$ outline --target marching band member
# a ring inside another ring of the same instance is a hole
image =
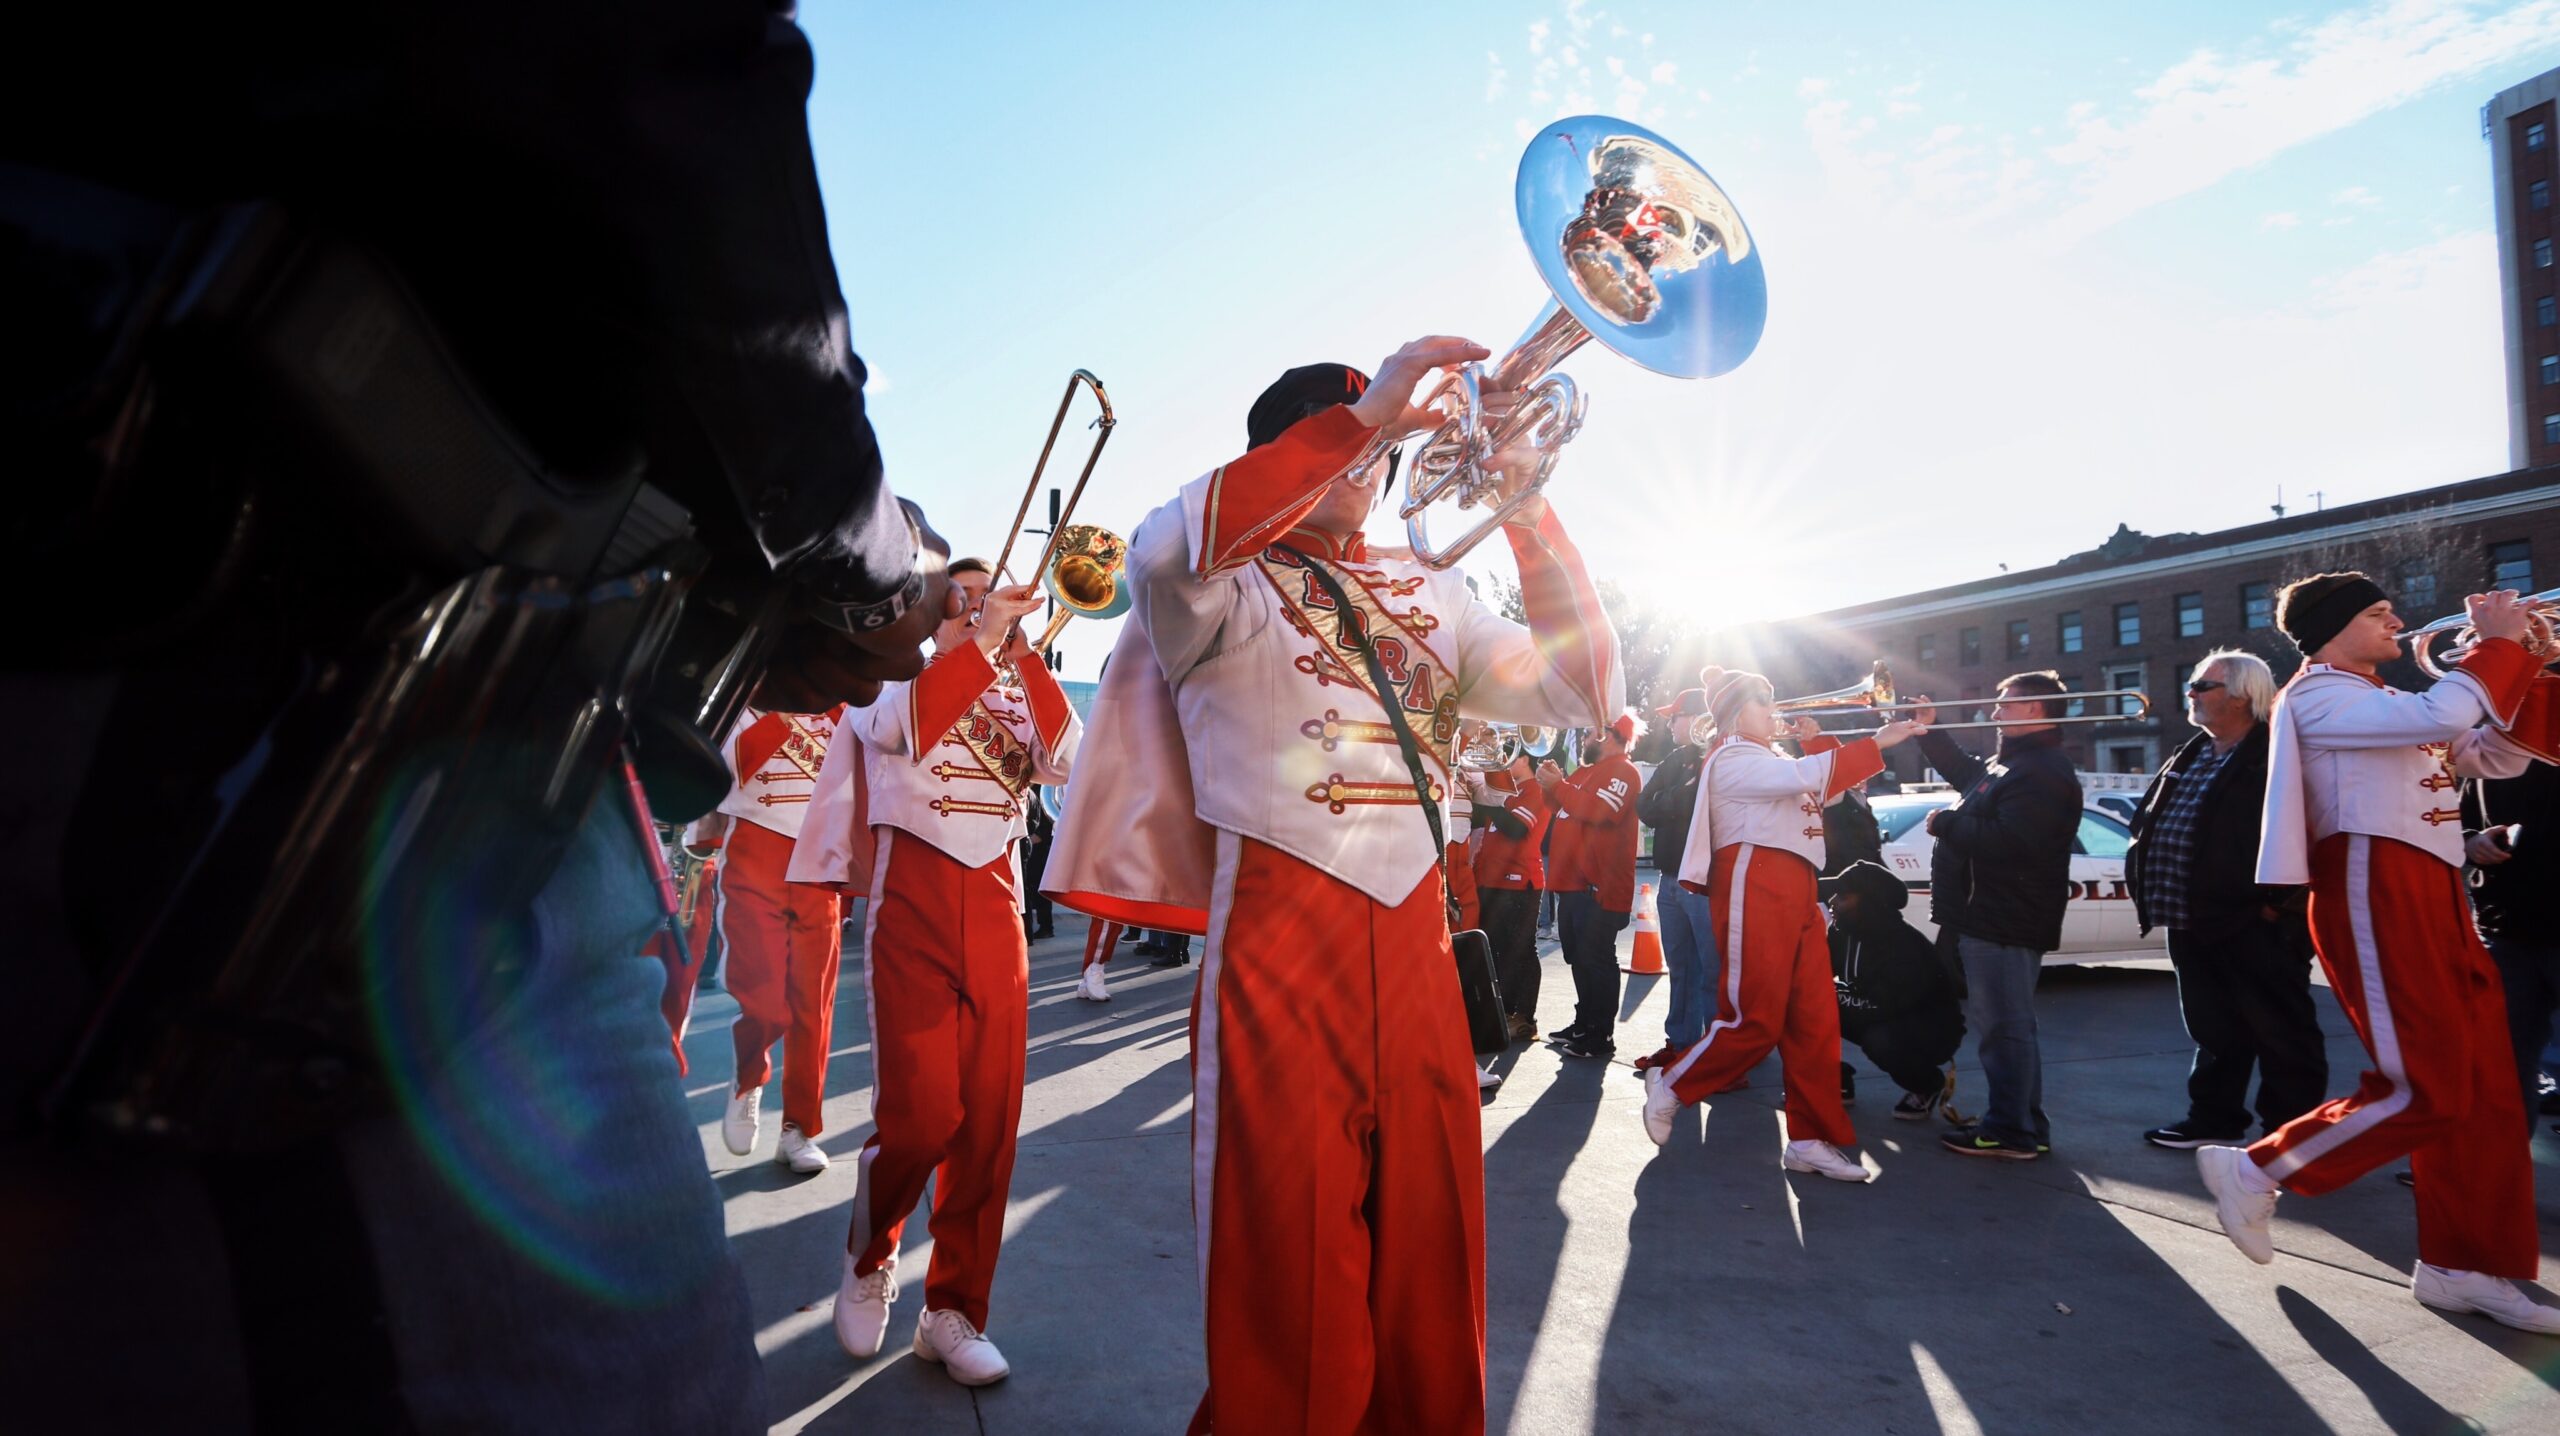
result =
[[[1001,1244],[1023,1090],[1027,1024],[1027,946],[1019,913],[1012,849],[1021,807],[1033,782],[1067,782],[1082,728],[1055,679],[1017,627],[1042,599],[1032,584],[993,591],[985,562],[964,559],[950,566],[951,582],[978,612],[947,619],[935,636],[936,654],[913,682],[892,684],[846,724],[865,751],[864,799],[872,840],[863,970],[873,1041],[875,1131],[862,1150],[834,1324],[842,1345],[857,1358],[875,1356],[885,1340],[903,1222],[933,1178],[932,1259],[913,1350],[968,1386],[1006,1377],[1010,1366],[986,1335],[989,1294]],[[1001,676],[995,660],[1000,649],[1012,671]]]
[[[1081,1001],[1104,1002],[1110,1000],[1104,970],[1111,959],[1125,930],[1123,924],[1096,917],[1089,924],[1079,981],[1075,994]]]
[[[1840,1096],[1838,1009],[1817,880],[1824,858],[1822,805],[1883,769],[1882,752],[1923,730],[1918,723],[1900,720],[1847,744],[1821,734],[1811,719],[1799,719],[1794,731],[1805,756],[1787,759],[1774,746],[1780,730],[1770,683],[1761,674],[1707,671],[1708,705],[1719,739],[1704,761],[1679,879],[1688,890],[1706,893],[1725,961],[1717,1014],[1704,1036],[1665,1066],[1647,1069],[1643,1125],[1656,1146],[1668,1143],[1677,1110],[1727,1088],[1776,1047],[1783,1060],[1787,1141],[1781,1166],[1848,1182],[1867,1182],[1868,1170],[1841,1150],[1856,1140]]]
[[[1452,923],[1455,930],[1477,929],[1482,925],[1479,894],[1472,867],[1471,842],[1475,821],[1475,795],[1481,788],[1481,775],[1461,768],[1451,786],[1445,822],[1446,852],[1444,871],[1447,876],[1453,908]],[[1461,751],[1485,728],[1482,720],[1468,719],[1461,722],[1457,743]]]
[[[1194,1018],[1194,1188],[1210,1382],[1192,1432],[1482,1431],[1485,1423],[1483,1189],[1479,1108],[1439,869],[1445,855],[1389,714],[1409,715],[1433,805],[1445,800],[1460,707],[1500,720],[1597,725],[1623,704],[1616,643],[1576,553],[1552,513],[1533,501],[1506,524],[1531,621],[1525,629],[1474,600],[1462,576],[1368,544],[1360,531],[1389,466],[1342,473],[1378,431],[1402,436],[1438,422],[1411,401],[1424,372],[1486,354],[1465,340],[1427,339],[1399,349],[1374,382],[1339,364],[1292,369],[1256,401],[1248,418],[1249,453],[1183,488],[1134,532],[1128,567],[1137,602],[1104,681],[1095,722],[1111,734],[1070,799],[1049,881],[1059,901],[1106,916],[1206,933]],[[1373,656],[1393,691],[1373,688]]]
[[[1530,758],[1523,752],[1505,769],[1481,775],[1475,820],[1483,836],[1475,846],[1473,879],[1478,891],[1481,916],[1494,954],[1498,984],[1507,1013],[1508,1033],[1514,1041],[1533,1041],[1537,1036],[1537,1006],[1542,974],[1537,947],[1537,909],[1540,891],[1547,880],[1543,846],[1554,812],[1545,787],[1536,779]]]
[[[2277,623],[2309,659],[2276,701],[2257,881],[2311,886],[2310,917],[2318,960],[2374,1063],[2353,1094],[2325,1103],[2248,1146],[2201,1146],[2197,1163],[2227,1235],[2256,1263],[2273,1261],[2270,1220],[2279,1190],[2317,1196],[2406,1155],[2414,1168],[2420,1254],[2412,1294],[2430,1307],[2483,1314],[2520,1329],[2560,1335],[2560,1309],[2538,1303],[2514,1283],[2535,1277],[2539,1260],[2530,1154],[2515,1136],[2522,1119],[2496,970],[2477,934],[2462,885],[2464,849],[2456,790],[2460,777],[2509,777],[2560,752],[2554,679],[2521,644],[2530,623],[2512,591],[2470,596],[2465,607],[2480,639],[2452,674],[2423,693],[2400,692],[2379,680],[2377,667],[2400,656],[2401,622],[2379,586],[2360,572],[2307,577],[2279,593]]]
[[[783,1045],[783,1123],[775,1159],[801,1175],[825,1170],[829,1157],[813,1140],[823,1130],[822,1109],[841,947],[841,901],[837,893],[788,881],[786,876],[817,778],[844,707],[822,714],[791,714],[746,710],[728,748],[735,780],[716,812],[721,845],[716,918],[725,952],[724,984],[741,1007],[732,1032],[736,1079],[722,1122],[723,1143],[736,1156],[752,1153],[759,1133],[762,1090],[771,1075],[770,1049],[778,1039]]]
[[[1558,1048],[1565,1056],[1606,1059],[1615,1055],[1614,1034],[1621,989],[1614,940],[1632,918],[1635,893],[1634,873],[1638,839],[1635,806],[1643,779],[1626,754],[1637,726],[1632,714],[1621,714],[1586,743],[1583,766],[1547,789],[1556,806],[1549,884],[1558,895],[1563,952],[1576,986],[1575,1016]]]

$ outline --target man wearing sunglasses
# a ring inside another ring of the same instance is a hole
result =
[[[2269,746],[2267,723],[2277,688],[2265,661],[2241,650],[2218,650],[2199,661],[2186,688],[2186,719],[2199,730],[2155,774],[2134,817],[2127,876],[2142,933],[2163,927],[2178,980],[2182,1019],[2196,1050],[2188,1082],[2189,1109],[2181,1119],[2142,1134],[2154,1146],[2180,1150],[2245,1140],[2249,1127],[2248,1089],[2253,1067],[2259,1075],[2257,1115],[2269,1133],[2318,1104],[2326,1094],[2327,1056],[2309,983],[2311,954],[2303,888],[2258,884],[2256,868]]]

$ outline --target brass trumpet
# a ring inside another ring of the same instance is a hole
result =
[[[1415,559],[1434,570],[1450,568],[1544,488],[1564,447],[1581,428],[1586,402],[1571,378],[1552,369],[1592,338],[1642,367],[1675,378],[1713,377],[1740,365],[1756,347],[1766,323],[1767,298],[1760,254],[1736,207],[1701,166],[1661,136],[1623,119],[1586,114],[1551,122],[1530,142],[1515,173],[1515,213],[1550,298],[1519,340],[1490,370],[1471,363],[1447,374],[1424,404],[1439,407],[1446,420],[1419,444],[1401,511]],[[1484,515],[1452,542],[1435,548],[1428,535],[1426,511],[1445,500]],[[1498,453],[1525,442],[1539,457],[1525,478],[1488,468]],[[1517,405],[1498,421],[1485,416],[1482,390],[1488,386],[1517,393]],[[1383,456],[1388,444],[1374,439],[1342,473],[1358,476]]]
[[[1554,730],[1535,725],[1517,725],[1502,723],[1486,723],[1478,734],[1457,753],[1457,766],[1464,771],[1489,772],[1507,769],[1521,756],[1532,752],[1543,753],[1552,747]]]
[[[2434,679],[2443,679],[2480,641],[2466,611],[2449,615],[2416,628],[2402,630],[2399,641],[2412,645],[2411,656],[2419,668]],[[2560,658],[2560,588],[2551,588],[2526,596],[2520,602],[2526,613],[2528,628],[2524,646],[2545,666]]]

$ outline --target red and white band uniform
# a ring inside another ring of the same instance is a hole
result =
[[[1478,1082],[1455,973],[1436,846],[1379,693],[1344,624],[1367,630],[1423,751],[1435,801],[1447,800],[1459,713],[1558,726],[1598,724],[1623,703],[1616,643],[1579,559],[1552,514],[1507,526],[1531,625],[1525,629],[1476,601],[1462,577],[1351,537],[1298,526],[1373,432],[1338,405],[1308,417],[1153,511],[1133,534],[1128,568],[1137,601],[1096,707],[1098,724],[1120,713],[1178,766],[1150,789],[1117,781],[1070,797],[1048,890],[1071,905],[1155,927],[1191,923],[1207,937],[1193,1018],[1193,1180],[1209,1381],[1192,1432],[1481,1432],[1484,1424],[1484,1217]],[[1153,906],[1133,894],[1147,874],[1109,875],[1151,825],[1171,828],[1160,869],[1207,848],[1196,888],[1169,876]],[[1192,808],[1175,824],[1104,817],[1108,797],[1188,786]],[[1115,707],[1114,680],[1167,697],[1179,726]],[[1344,615],[1283,543],[1327,569],[1357,610]],[[1114,758],[1133,740],[1115,729]]]
[[[2318,960],[2373,1062],[2352,1094],[2326,1102],[2248,1147],[2249,1156],[2288,1192],[2324,1194],[2405,1155],[2414,1171],[2420,1259],[2436,1267],[2530,1281],[2540,1262],[2529,1148],[2515,1136],[2523,1121],[2499,976],[2475,929],[2464,888],[2458,779],[2512,776],[2560,751],[2552,679],[2518,643],[2496,638],[2479,644],[2452,675],[2423,693],[2408,693],[2346,669],[2310,663],[2281,691],[2271,719],[2270,769],[2258,874],[2260,883],[2311,885],[2310,918]]]
[[[925,1309],[959,1311],[982,1333],[1001,1242],[1023,1092],[1027,1023],[1027,944],[1020,915],[1014,842],[1032,783],[1066,783],[1083,728],[1045,664],[1029,661],[1005,681],[977,643],[964,641],[933,657],[915,681],[885,684],[877,700],[846,721],[864,745],[867,812],[874,841],[864,938],[863,979],[872,1032],[875,1130],[861,1152],[847,1247],[857,1278],[895,1262],[904,1221],[932,1180],[931,1255]]]
[[[1704,763],[1679,879],[1684,888],[1708,895],[1713,934],[1725,959],[1717,1010],[1704,1036],[1666,1065],[1666,1081],[1684,1106],[1729,1088],[1776,1047],[1782,1059],[1788,1139],[1853,1146],[1856,1137],[1840,1098],[1838,1004],[1816,879],[1826,857],[1821,807],[1884,768],[1877,740],[1808,739],[1803,757],[1787,758],[1773,747],[1733,733],[1710,752]]]
[[[1107,964],[1116,953],[1116,948],[1125,930],[1122,924],[1104,919],[1094,919],[1089,925],[1085,948],[1080,969]]]
[[[822,1106],[842,937],[840,896],[831,890],[786,881],[786,875],[820,768],[845,709],[811,715],[746,711],[728,746],[736,780],[716,811],[731,819],[720,854],[716,917],[724,948],[723,983],[741,1007],[732,1031],[737,1093],[763,1087],[771,1077],[770,1048],[783,1043],[783,1117],[806,1138],[823,1131]]]

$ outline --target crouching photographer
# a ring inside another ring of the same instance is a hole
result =
[[[1920,1121],[1940,1111],[1951,1124],[1964,1123],[1953,1107],[1957,1077],[1950,1064],[1966,1032],[1960,999],[1932,943],[1900,916],[1908,901],[1908,888],[1879,864],[1861,860],[1839,872],[1830,906],[1829,938],[1843,1040],[1854,1044],[1903,1090],[1891,1113],[1898,1120]]]

